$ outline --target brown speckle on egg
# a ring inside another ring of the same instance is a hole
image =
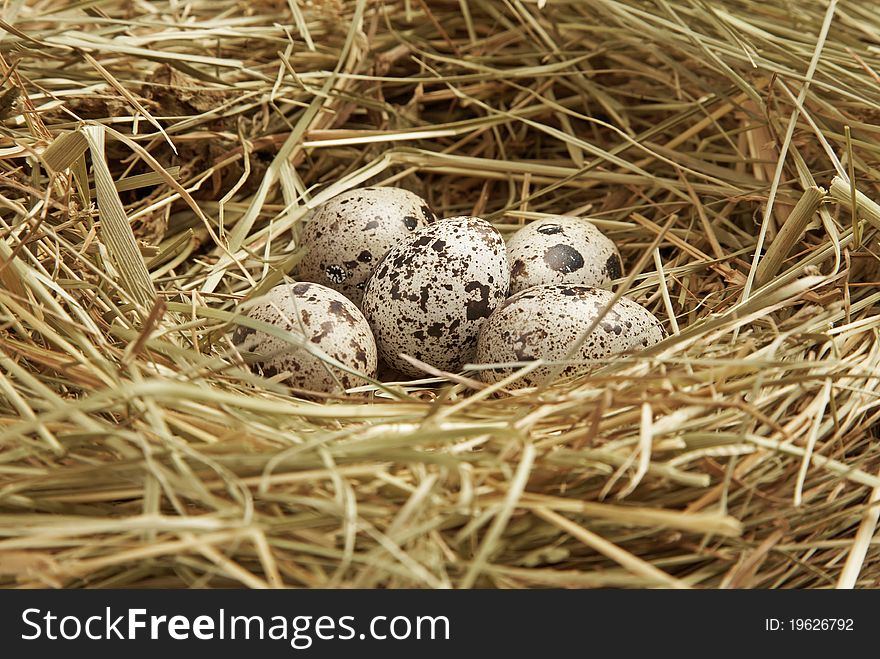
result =
[[[557,244],[545,249],[543,256],[543,260],[547,267],[554,271],[564,274],[575,272],[583,268],[585,263],[583,255],[575,248],[569,245],[563,244]]]

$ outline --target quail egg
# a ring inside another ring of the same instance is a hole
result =
[[[442,370],[454,371],[473,358],[479,327],[503,300],[509,285],[509,274],[504,241],[496,229],[487,221],[474,217],[464,216],[443,220],[419,230],[391,249],[378,266],[366,288],[363,301],[363,311],[375,334],[379,355],[387,365],[405,375],[416,376],[423,373],[398,355],[404,353]]]
[[[610,289],[612,281],[622,276],[622,268],[620,255],[614,243],[586,219],[569,217],[550,217],[530,223],[511,236],[508,242],[508,255],[511,266],[511,295],[536,285],[567,283]]]
[[[297,283],[276,286],[247,311],[247,317],[273,325],[292,335],[294,343],[239,324],[231,339],[240,349],[258,354],[256,367],[264,377],[272,377],[283,372],[290,373],[285,382],[291,387],[313,391],[328,392],[364,384],[363,380],[329,364],[308,350],[303,344],[313,346],[344,365],[369,377],[375,377],[377,366],[377,353],[374,338],[368,323],[358,308],[340,293],[315,283]]]
[[[340,292],[360,306],[364,287],[378,262],[391,247],[414,231],[433,222],[436,216],[425,200],[413,193],[399,188],[367,187],[348,191],[337,196],[317,208],[301,234],[301,246],[307,249],[297,271],[299,279],[319,283]]]
[[[510,297],[490,316],[480,329],[475,362],[479,364],[495,364],[538,360],[563,361],[571,349],[613,298],[612,292],[593,287],[563,284],[534,286]],[[623,352],[643,349],[660,341],[667,336],[659,320],[642,306],[627,298],[620,298],[609,310],[573,356],[573,360],[601,360]],[[537,383],[550,372],[551,367],[540,367],[518,380],[515,386],[527,386]],[[497,382],[513,372],[511,368],[481,370],[481,378],[488,382]],[[588,365],[574,364],[565,368],[560,375],[567,376],[590,370]]]

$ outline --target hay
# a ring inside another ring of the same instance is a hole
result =
[[[880,59],[880,14],[869,5],[715,0],[548,2],[473,0],[380,2],[281,1],[66,2],[8,0],[3,4],[0,119],[0,585],[11,587],[700,587],[822,588],[878,586],[880,550],[874,536],[880,493],[880,295],[878,284]],[[311,208],[349,187],[371,183],[413,188],[446,215],[482,214],[506,232],[545,214],[587,215],[621,246],[629,277],[618,288],[662,317],[672,337],[647,353],[611,361],[587,376],[526,390],[478,387],[474,368],[450,377],[429,369],[422,381],[376,385],[317,402],[250,373],[227,339],[239,305],[287,278],[295,264],[298,227]]]

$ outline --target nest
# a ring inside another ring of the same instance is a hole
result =
[[[585,3],[460,0],[132,3],[117,0],[75,9],[46,0],[10,6],[0,52],[0,585],[8,587],[692,587],[821,588],[878,586],[880,551],[874,537],[880,494],[880,299],[878,269],[880,53],[870,40],[880,29],[880,15],[870,5],[716,0],[710,3],[597,0]],[[252,373],[228,340],[242,303],[289,279],[298,259],[298,231],[310,210],[339,192],[366,183],[412,188],[446,216],[472,214],[489,219],[504,233],[545,215],[587,216],[620,246],[626,271],[615,288],[661,317],[671,337],[643,353],[609,361],[589,373],[523,389],[479,385],[473,369],[451,374],[427,370],[421,381],[377,383],[318,400]]]

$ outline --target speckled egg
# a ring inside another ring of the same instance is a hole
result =
[[[475,364],[526,362],[538,359],[557,361],[565,359],[570,350],[613,298],[612,292],[593,287],[562,284],[535,286],[510,297],[484,323],[479,334]],[[626,298],[621,298],[607,313],[573,358],[579,360],[600,360],[623,352],[643,349],[665,339],[666,333],[656,317],[640,305]],[[518,380],[515,386],[527,386],[538,383],[551,371],[551,367],[540,367]],[[497,382],[512,373],[514,369],[491,369],[481,371],[481,378],[488,382]],[[569,365],[560,375],[567,376],[588,371],[589,365]]]
[[[353,370],[374,378],[377,368],[377,353],[374,338],[368,323],[358,308],[340,293],[314,282],[275,286],[246,312],[248,317],[276,326],[292,334]],[[241,350],[256,353],[259,357],[255,367],[264,377],[272,377],[286,371],[291,374],[284,380],[291,387],[313,391],[328,392],[365,384],[364,380],[328,364],[305,348],[266,333],[239,324],[231,339]]]
[[[552,217],[532,222],[515,233],[508,241],[508,254],[511,267],[511,295],[533,286],[564,283],[610,289],[612,281],[622,276],[622,267],[620,255],[614,242],[604,235],[591,223],[585,219],[568,217]]]
[[[409,191],[397,188],[368,187],[349,191],[339,195],[317,208],[302,232],[300,245],[307,249],[297,271],[299,279],[319,283],[341,293],[360,306],[364,288],[376,265],[389,249],[416,230],[434,221],[437,217],[424,199]]]
[[[418,231],[391,249],[377,268],[366,288],[362,306],[365,315],[374,331],[380,356],[388,366],[405,375],[416,376],[425,374],[398,356],[404,353],[445,371],[454,371],[473,358],[479,327],[503,300],[509,285],[509,274],[504,240],[490,223],[478,218],[465,216],[442,220]]]

